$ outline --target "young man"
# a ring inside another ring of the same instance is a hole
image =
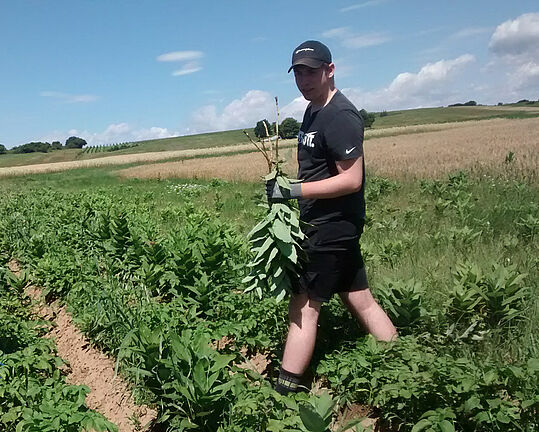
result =
[[[310,224],[306,231],[307,239],[303,245],[309,259],[297,283],[296,292],[292,294],[289,306],[290,325],[276,390],[283,394],[296,391],[313,353],[321,304],[329,301],[334,293],[338,293],[345,305],[364,327],[379,340],[388,341],[396,339],[396,330],[391,321],[374,299],[369,289],[359,244],[365,218],[363,140],[363,120],[356,108],[334,85],[334,67],[329,49],[319,41],[305,41],[294,50],[289,72],[293,69],[296,83],[299,90],[310,103],[306,110],[298,137],[298,178],[304,181],[293,185],[290,191],[280,189],[274,181],[266,184],[268,199],[299,199],[301,220]]]

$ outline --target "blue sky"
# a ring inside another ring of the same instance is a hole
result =
[[[484,104],[539,98],[539,5],[537,1],[461,0],[450,1],[347,0],[325,1],[185,1],[23,0],[0,0],[0,143],[9,147],[37,140],[54,141],[77,135],[94,145],[254,126],[260,118],[275,119],[273,97],[278,95],[283,116],[301,117],[305,105],[288,70],[292,50],[306,39],[318,39],[330,46],[336,66],[336,84],[358,107],[374,111],[445,105],[472,99]]]

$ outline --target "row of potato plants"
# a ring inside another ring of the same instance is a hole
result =
[[[529,355],[508,365],[487,358],[479,348],[492,334],[507,335],[528,318],[532,293],[524,275],[515,266],[496,264],[491,269],[465,262],[452,272],[450,287],[444,296],[432,295],[430,281],[384,279],[375,293],[400,328],[401,339],[387,347],[359,334],[333,301],[322,326],[337,331],[341,338],[321,330],[319,348],[315,354],[316,378],[327,384],[334,397],[303,394],[291,397],[278,396],[271,388],[271,379],[238,367],[251,353],[267,353],[275,369],[286,328],[286,308],[271,298],[260,299],[242,293],[241,282],[249,259],[247,242],[237,229],[219,218],[217,209],[204,210],[188,200],[183,204],[157,207],[146,194],[118,189],[74,194],[42,190],[10,195],[0,205],[1,249],[19,260],[30,273],[33,281],[44,286],[47,299],[60,298],[68,304],[76,322],[98,346],[118,357],[119,370],[134,381],[141,400],[159,407],[158,425],[165,430],[246,431],[279,430],[326,431],[339,407],[346,403],[365,403],[375,408],[382,424],[403,430],[533,430],[537,425],[538,361]],[[370,263],[394,270],[419,241],[409,232],[401,233],[402,223],[411,231],[420,225],[425,208],[408,210],[397,225],[380,210],[366,222],[373,232],[400,234],[382,243],[365,243],[365,253]],[[442,182],[422,183],[420,197],[432,203],[436,217],[453,219],[475,234],[480,231],[473,214],[469,180],[461,174]],[[368,202],[376,203],[399,189],[396,183],[381,179],[368,183]],[[452,236],[452,242],[467,251],[474,247],[465,233]],[[222,338],[233,342],[214,350]],[[225,183],[208,189],[218,193]],[[425,237],[433,245],[436,238]]]
[[[52,341],[42,337],[48,329],[47,324],[30,313],[30,300],[24,292],[27,280],[24,276],[18,278],[7,269],[8,256],[0,253],[0,430],[7,432],[38,431],[58,430],[69,432],[74,432],[82,430],[109,431],[117,431],[117,427],[109,422],[101,415],[89,409],[85,403],[85,396],[90,391],[87,386],[68,385],[62,372],[64,363],[57,355]]]

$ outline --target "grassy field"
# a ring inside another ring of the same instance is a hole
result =
[[[105,152],[97,153],[86,153],[78,149],[71,149],[47,153],[13,154],[0,155],[0,167],[7,167],[75,161],[84,161],[90,159],[154,152],[179,151],[239,145],[249,143],[242,130],[227,131],[144,141],[140,141],[137,146],[112,153]],[[539,104],[528,105],[480,106],[473,107],[429,108],[398,111],[390,111],[386,117],[377,117],[370,132],[373,137],[378,133],[385,135],[393,135],[403,132],[396,130],[382,130],[390,128],[408,128],[406,133],[412,133],[410,126],[432,124],[439,124],[472,120],[479,120],[495,118],[526,118],[539,116]],[[249,129],[250,135],[254,137],[253,131]]]
[[[377,117],[373,125],[374,129],[400,126],[451,122],[497,118],[525,118],[539,115],[539,105],[529,105],[523,106],[486,106],[452,107],[427,108],[388,112],[388,115],[384,117]]]
[[[119,372],[130,380],[141,400],[159,410],[160,430],[190,428],[209,432],[320,431],[306,427],[305,412],[322,412],[333,432],[356,412],[364,413],[382,431],[410,431],[429,426],[432,430],[533,432],[538,429],[539,377],[539,218],[536,139],[539,118],[519,118],[399,128],[398,135],[387,136],[387,130],[373,130],[365,145],[367,164],[367,221],[361,244],[372,291],[400,329],[397,343],[380,345],[365,335],[336,298],[322,309],[317,344],[310,370],[312,391],[283,399],[271,389],[278,371],[287,324],[286,303],[241,293],[249,259],[246,234],[262,216],[264,161],[254,152],[215,157],[193,153],[188,160],[155,164],[112,165],[0,178],[0,322],[26,342],[26,327],[16,324],[29,300],[23,298],[12,317],[2,309],[15,303],[5,292],[19,292],[26,283],[42,286],[49,299],[65,302],[76,323],[95,345],[119,360]],[[0,399],[0,428],[15,430],[14,415],[6,411],[21,402],[15,394],[7,406]],[[3,267],[12,258],[20,263],[27,280],[12,277]],[[11,364],[22,357],[22,351],[4,352],[0,343],[0,363]],[[1,394],[24,390],[24,386],[0,379]],[[239,366],[263,358],[263,369],[247,372]],[[294,171],[293,149],[283,150]],[[24,402],[37,412],[35,398]],[[34,394],[47,394],[35,387]]]

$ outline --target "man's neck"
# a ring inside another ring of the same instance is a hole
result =
[[[311,112],[315,112],[321,109],[329,103],[338,90],[338,89],[334,87],[330,89],[329,90],[327,95],[324,99],[317,101],[312,101],[310,107],[311,105]]]

